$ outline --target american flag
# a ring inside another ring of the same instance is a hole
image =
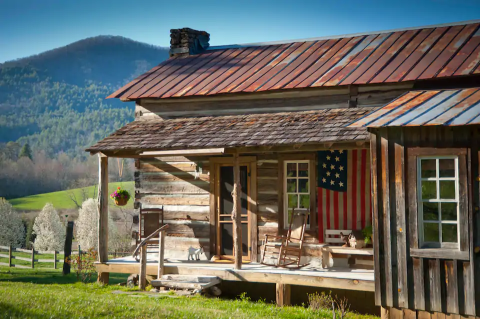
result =
[[[324,229],[352,229],[350,230],[362,229],[371,223],[370,169],[369,158],[366,149],[357,150],[340,150],[318,151],[318,213],[319,241],[323,243]]]

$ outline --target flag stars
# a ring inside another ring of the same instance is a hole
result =
[[[326,183],[326,178],[322,178],[322,182],[325,183]]]
[[[334,185],[335,183],[334,179],[333,181],[332,179],[330,182],[331,185]]]
[[[336,162],[340,161],[340,159],[337,155],[337,157],[335,157],[335,161],[338,161]]]
[[[339,153],[342,154],[343,154],[343,150],[340,150]]]
[[[326,159],[329,160],[332,158],[330,156],[326,156]]]
[[[324,168],[328,167],[327,166],[326,162],[325,164],[324,162],[322,166],[324,167],[322,168]]]
[[[340,174],[338,173],[336,173],[335,176],[336,178],[340,178]]]
[[[331,174],[330,171],[327,171],[326,174],[328,176],[332,175]]]
[[[332,164],[330,167],[332,171],[333,170],[335,169],[335,165]]]
[[[343,165],[342,167],[341,165],[339,168],[340,171],[343,171],[344,169]]]
[[[339,185],[341,187],[343,187],[344,183],[342,182],[340,182]]]

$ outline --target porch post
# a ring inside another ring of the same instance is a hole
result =
[[[108,157],[102,154],[99,154],[99,172],[98,195],[98,212],[99,216],[98,221],[98,254],[99,262],[103,263],[108,261]],[[102,273],[98,272],[98,281],[108,285],[109,273]]]
[[[241,269],[242,265],[242,245],[241,212],[241,199],[240,201],[241,193],[240,174],[239,155],[237,151],[234,154],[234,185],[232,193],[233,201],[233,208],[232,215],[234,235],[234,259],[235,257],[234,265],[234,269]]]

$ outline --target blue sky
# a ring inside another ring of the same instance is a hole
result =
[[[27,56],[65,45],[84,38],[100,35],[120,35],[139,41],[162,46],[169,46],[169,32],[171,28],[189,27],[210,32],[212,45],[219,45],[292,39],[381,30],[469,20],[480,18],[480,0],[413,0],[391,1],[355,0],[265,1],[235,0],[208,1],[172,0],[167,1],[135,0],[62,0],[0,0],[0,63],[6,61]]]

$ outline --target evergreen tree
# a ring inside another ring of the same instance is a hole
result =
[[[30,158],[30,160],[33,160],[32,153],[30,146],[28,143],[25,143],[21,150],[19,154],[19,158],[24,157],[24,156]]]
[[[33,231],[34,221],[34,219],[29,219],[31,220],[26,221],[26,225],[27,225],[26,229],[25,244],[26,249],[31,249],[33,248],[33,244],[35,240],[36,235],[35,234]]]

